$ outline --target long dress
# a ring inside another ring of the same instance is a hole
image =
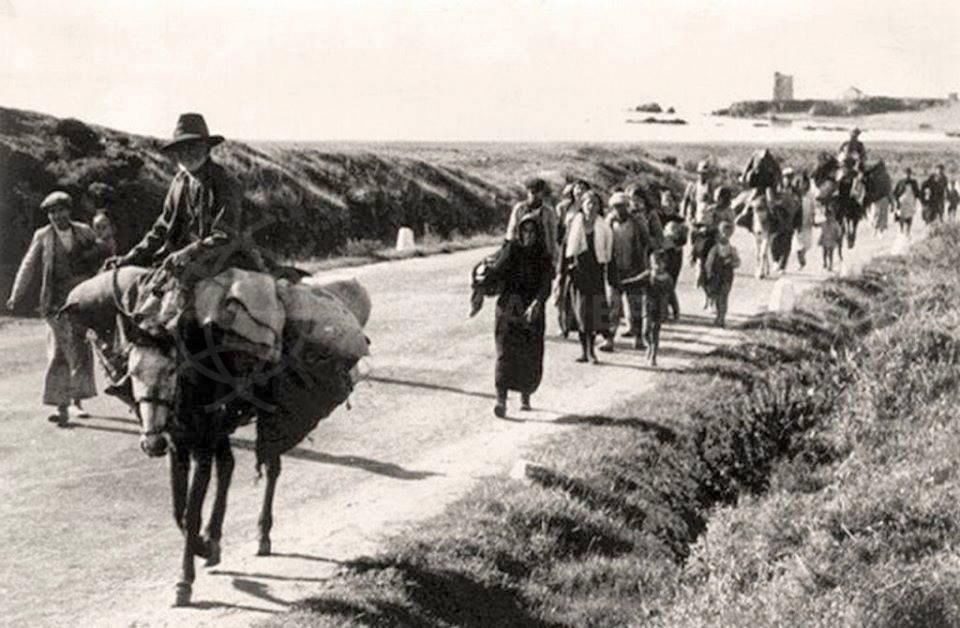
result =
[[[552,256],[540,242],[525,248],[515,240],[506,244],[507,250],[487,272],[492,280],[502,282],[500,295],[497,301],[495,319],[495,340],[497,356],[495,371],[495,384],[498,390],[513,390],[529,394],[535,392],[541,382],[543,366],[545,321],[543,307],[550,293],[553,271]],[[525,312],[535,300],[540,303],[539,315],[531,322],[527,321]]]
[[[811,249],[813,244],[813,238],[812,236],[816,213],[816,188],[812,187],[803,197],[802,202],[802,213],[799,228],[797,232],[797,240],[798,250],[805,252]]]
[[[604,266],[597,261],[594,231],[586,234],[587,250],[576,257],[575,264],[571,271],[571,299],[578,327],[581,333],[591,334],[607,330],[609,326],[609,318],[605,287]]]

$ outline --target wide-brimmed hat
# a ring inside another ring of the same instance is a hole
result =
[[[184,113],[179,116],[173,135],[173,139],[162,147],[162,150],[166,151],[180,144],[195,141],[204,141],[211,148],[219,144],[224,141],[224,137],[220,135],[210,135],[207,125],[202,115],[198,113]]]
[[[40,205],[41,209],[48,212],[60,206],[64,206],[71,209],[73,205],[73,199],[69,194],[63,191],[54,191],[46,196]]]

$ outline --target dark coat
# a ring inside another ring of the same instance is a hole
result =
[[[496,388],[531,393],[538,388],[542,377],[545,324],[544,315],[545,303],[550,293],[553,274],[553,266],[550,253],[540,242],[526,249],[515,241],[506,243],[506,249],[487,270],[488,276],[502,285],[496,307],[495,336],[497,356],[495,374]],[[539,314],[533,321],[526,321],[525,312],[535,301],[540,303]]]
[[[132,265],[149,266],[159,263],[169,254],[191,245],[199,247],[222,245],[234,237],[239,236],[242,230],[242,194],[239,184],[219,165],[209,160],[194,176],[182,170],[177,173],[170,185],[161,214],[144,238],[122,258],[120,265]]]

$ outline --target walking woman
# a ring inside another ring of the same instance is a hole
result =
[[[535,214],[528,214],[520,218],[515,239],[506,243],[504,249],[484,271],[478,283],[489,286],[497,286],[499,290],[495,319],[495,334],[496,354],[495,383],[497,398],[493,413],[500,418],[505,417],[508,390],[519,391],[521,395],[522,410],[531,410],[530,397],[538,388],[542,378],[545,328],[544,305],[549,296],[553,274],[552,259],[540,221]],[[471,316],[479,311],[481,301],[474,304]]]
[[[571,220],[566,238],[560,276],[570,278],[572,303],[578,326],[582,355],[576,361],[599,363],[595,351],[595,335],[607,331],[609,324],[609,318],[605,287],[607,268],[612,256],[612,233],[609,226],[601,217],[603,203],[599,194],[592,190],[585,193],[582,199],[581,211]]]
[[[48,363],[44,382],[42,400],[44,404],[56,407],[57,412],[49,417],[49,421],[65,426],[69,419],[68,409],[72,404],[78,417],[86,417],[81,402],[96,395],[91,348],[83,332],[57,313],[74,287],[92,275],[101,258],[94,231],[85,224],[71,220],[70,215],[73,201],[69,194],[58,191],[47,195],[40,207],[47,212],[50,224],[36,231],[18,271],[7,307],[12,310],[22,301],[36,278],[40,278],[40,312],[48,325]]]
[[[801,201],[801,215],[796,236],[797,244],[797,260],[801,270],[806,266],[806,255],[813,245],[813,230],[815,223],[818,189],[808,174],[804,171],[801,175],[801,182],[798,188],[804,192]]]

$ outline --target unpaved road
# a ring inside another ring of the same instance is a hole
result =
[[[437,512],[482,477],[503,472],[539,437],[570,427],[577,415],[595,413],[650,386],[654,376],[640,356],[624,347],[612,355],[600,354],[603,366],[574,364],[578,345],[557,339],[551,307],[544,384],[534,398],[535,412],[520,414],[512,397],[508,421],[493,417],[493,300],[476,319],[467,319],[469,270],[487,251],[471,252],[344,270],[326,277],[358,277],[373,295],[371,379],[360,383],[352,398],[352,409],[340,408],[299,447],[285,457],[274,511],[273,558],[254,557],[262,485],[255,482],[251,427],[235,434],[237,462],[224,532],[223,563],[213,570],[199,569],[192,609],[171,609],[182,541],[171,517],[166,461],[146,458],[137,447],[137,422],[114,400],[101,397],[87,404],[94,417],[72,421],[72,429],[52,427],[38,401],[44,361],[44,326],[36,321],[0,321],[0,624],[23,626],[149,626],[248,625],[319,589],[341,561],[374,551],[383,536]],[[737,334],[708,326],[688,268],[679,286],[685,319],[664,328],[661,367],[676,367]],[[765,308],[775,281],[753,280],[748,237],[741,233],[735,239],[746,263],[734,285],[731,318],[735,321]],[[847,255],[854,264],[891,249],[893,234],[875,240],[864,223],[858,248]],[[787,277],[801,287],[824,277],[816,254],[806,273],[797,272],[793,260]]]

